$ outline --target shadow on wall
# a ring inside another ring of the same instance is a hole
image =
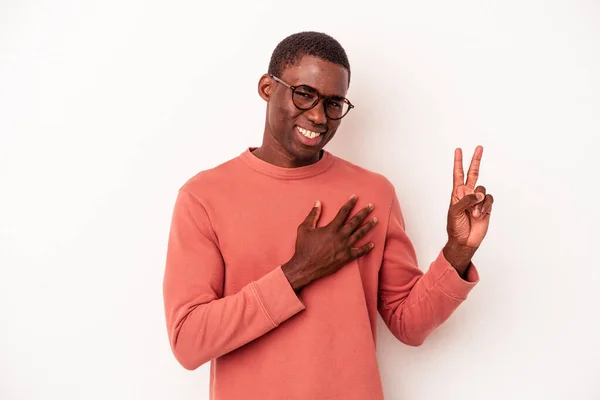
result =
[[[327,146],[327,150],[342,158],[361,166],[368,164],[372,157],[376,148],[381,145],[374,135],[374,129],[376,125],[375,116],[369,109],[373,109],[370,105],[373,94],[358,85],[358,89],[353,91],[351,100],[356,106],[342,121],[341,125],[332,141]]]
[[[401,104],[390,105],[385,96],[376,95],[381,87],[368,84],[370,80],[368,76],[364,76],[362,85],[357,83],[349,97],[356,107],[345,117],[336,135],[325,148],[337,156],[360,166],[383,174],[393,182],[399,183],[400,177],[400,170],[397,166],[397,160],[401,153],[402,139],[402,125],[400,121],[404,120],[401,110]],[[398,149],[397,153],[388,149]]]

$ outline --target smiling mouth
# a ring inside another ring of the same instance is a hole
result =
[[[297,126],[298,131],[304,136],[310,139],[313,139],[318,137],[322,134],[320,133],[311,131]]]

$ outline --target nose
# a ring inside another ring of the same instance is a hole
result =
[[[318,103],[312,109],[305,111],[305,115],[313,124],[318,125],[325,125],[327,122],[327,117],[325,111],[325,103],[326,99],[320,99]]]

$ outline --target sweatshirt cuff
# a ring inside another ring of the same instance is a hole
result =
[[[441,250],[436,260],[432,263],[428,272],[431,276],[434,287],[441,291],[446,295],[452,298],[460,300],[465,300],[470,292],[480,280],[479,275],[475,265],[471,262],[467,270],[465,279],[461,278],[457,271],[445,258]]]
[[[258,298],[262,305],[265,312],[275,326],[277,326],[299,312],[305,309],[304,304],[291,286],[281,267],[281,265],[258,280],[253,283],[256,290]]]

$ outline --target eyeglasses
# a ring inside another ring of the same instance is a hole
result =
[[[292,101],[297,108],[305,111],[314,108],[319,102],[321,98],[325,99],[324,104],[325,113],[328,118],[334,120],[338,120],[342,118],[354,107],[347,98],[339,96],[326,96],[322,95],[315,89],[307,85],[292,86],[272,74],[269,74],[270,77],[292,90]]]

